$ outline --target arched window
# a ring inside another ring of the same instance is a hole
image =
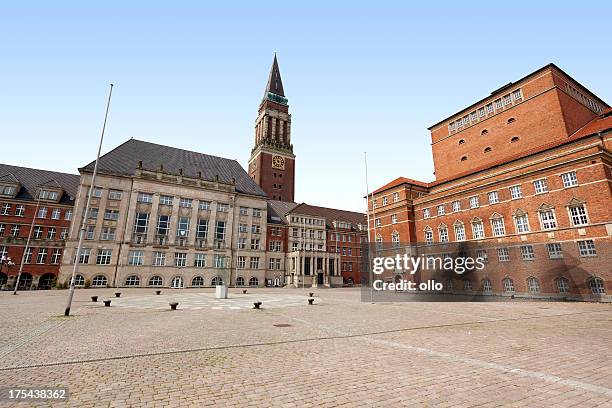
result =
[[[514,143],[519,141],[519,137],[515,136],[511,138],[511,143]]]
[[[483,129],[481,132],[481,135],[485,135],[488,134],[488,130],[487,129]]]
[[[353,286],[354,282],[353,278],[349,278],[351,277],[347,278],[346,282],[348,286]]]
[[[424,231],[425,238],[425,242],[428,246],[429,245],[433,244],[433,233],[432,229],[428,226],[429,227],[426,227]]]
[[[512,117],[507,120],[507,124],[510,124],[515,122],[515,118]]]
[[[399,247],[400,245],[400,237],[398,232],[396,231],[395,230],[392,234],[392,242],[394,247]]]
[[[490,279],[489,278],[485,278],[483,282],[483,290],[485,293],[489,293],[492,292],[492,284]]]
[[[245,282],[243,277],[239,276],[240,277],[237,277],[236,281],[236,285],[239,286],[244,286]]]
[[[19,288],[22,289],[30,289],[32,284],[33,278],[31,274],[26,272],[24,272],[23,274],[22,272],[19,282]],[[76,275],[79,276],[81,275]]]
[[[515,292],[513,280],[511,278],[507,277],[502,280],[503,285],[505,293],[506,292]]]
[[[54,286],[55,276],[54,274],[50,273],[44,273],[39,279],[38,288],[41,289],[50,289]]]
[[[163,282],[162,278],[159,276],[155,275],[155,276],[150,277],[148,282],[148,286],[153,286],[157,287],[158,286],[162,286]]]
[[[530,292],[533,293],[538,293],[540,290],[540,285],[538,279],[534,277],[529,277],[527,280],[529,293]]]
[[[606,294],[605,289],[604,282],[601,278],[595,277],[593,277],[589,279],[588,283],[589,289],[590,287],[592,293],[595,294]]]
[[[191,286],[196,287],[200,287],[204,286],[204,280],[202,276],[196,276],[192,278]]]
[[[8,279],[8,278],[6,274],[2,272],[0,272],[0,286],[5,285]]]
[[[174,288],[183,288],[184,286],[184,282],[182,277],[180,276],[174,276],[171,282],[171,287]]]
[[[375,239],[376,243],[375,242],[377,251],[378,250],[382,249],[383,244],[383,240],[381,235],[379,234],[377,234]]]
[[[487,147],[484,149],[484,153],[489,153],[493,150],[492,149],[491,147]]]
[[[460,139],[458,143],[460,145],[461,145],[465,144],[465,140],[464,139]]]
[[[439,241],[442,242],[447,242],[449,241],[448,230],[446,226],[447,225],[442,224],[438,227],[439,231]]]
[[[258,278],[256,277],[251,277],[249,280],[249,286],[258,286]]]
[[[140,284],[140,280],[138,276],[134,275],[131,275],[127,277],[125,283],[126,286],[139,286]]]
[[[92,286],[97,287],[104,287],[106,286],[108,281],[107,280],[106,276],[102,275],[96,275],[92,280]]]
[[[216,276],[212,279],[211,284],[213,286],[218,286],[223,285],[223,281],[221,277],[217,276]]]
[[[570,289],[569,280],[564,277],[560,277],[555,280],[555,284],[556,288],[559,293],[569,293]]]
[[[467,156],[465,156],[461,157],[461,159],[462,163],[463,161],[467,161],[468,157],[467,159]]]
[[[85,282],[83,275],[78,274],[75,276],[75,280],[74,285],[77,286],[84,286]]]
[[[463,282],[463,289],[466,291],[471,291],[472,289],[472,282],[468,279],[464,279]]]

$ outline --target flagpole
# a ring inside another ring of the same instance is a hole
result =
[[[38,197],[35,209],[29,231],[28,236],[22,257],[20,266],[16,280],[15,284],[14,289],[13,295],[17,295],[18,287],[22,273],[25,259],[27,251],[30,245],[31,237],[35,222],[36,216],[37,218],[39,208],[41,191],[39,186],[37,193]]]
[[[114,84],[110,84],[110,88],[107,103],[102,130],[101,133],[96,159],[93,171],[85,208],[81,222],[81,226],[79,232],[79,240],[72,274],[70,282],[70,287],[68,299],[64,314],[65,316],[69,316],[75,288],[75,279],[80,261],[80,254],[82,249],[86,226],[86,221],[89,214],[91,198],[95,187],[95,180],[97,173],[98,165],[106,127],[112,94]]]
[[[367,156],[367,152],[364,152],[365,173],[366,195],[366,205],[367,225],[368,247],[368,265],[370,285],[370,300],[373,304],[373,280],[371,262],[371,256],[370,252],[371,244],[370,224],[369,205],[368,200],[369,190],[368,179]],[[374,210],[373,192],[372,194],[372,207]]]

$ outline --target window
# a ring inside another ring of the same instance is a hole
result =
[[[11,228],[11,230],[10,235],[13,237],[18,237],[20,234],[20,229],[21,229],[20,225],[13,225]]]
[[[398,214],[392,214],[391,217],[391,222],[392,224],[396,224],[398,222],[397,215]]]
[[[134,275],[131,275],[127,277],[125,282],[125,286],[140,286],[140,279],[138,276]]]
[[[25,252],[24,261],[24,263],[31,263],[33,254],[33,249],[32,247],[28,247]]]
[[[144,254],[142,250],[133,250],[128,252],[128,265],[136,266],[139,265],[143,265],[144,263]]]
[[[90,248],[82,248],[80,253],[79,256],[79,263],[82,264],[88,264],[89,262],[90,255],[91,251]],[[75,256],[75,261],[76,259],[76,254]]]
[[[522,193],[521,188],[518,184],[517,186],[512,186],[509,188],[511,196],[511,199],[518,199],[522,198]]]
[[[427,229],[426,231],[425,229],[425,241],[427,245],[429,245],[433,244],[433,233],[431,229]]]
[[[65,211],[64,216],[64,220],[72,220],[73,210],[69,209]]]
[[[208,220],[206,219],[200,219],[198,220],[196,236],[199,239],[205,239],[207,238],[208,226]]]
[[[210,208],[210,204],[212,204],[208,201],[204,201],[200,200],[199,203],[198,208],[201,210],[209,210]]]
[[[484,108],[479,108],[478,111],[478,116],[481,118],[485,116],[485,108],[483,107]]]
[[[460,201],[453,201],[452,204],[452,211],[455,212],[459,212],[461,209]]]
[[[84,286],[85,282],[85,280],[83,276],[79,274],[77,274],[76,276],[75,274],[74,285],[75,286]]]
[[[476,111],[470,113],[470,120],[471,122],[475,122],[477,119],[477,115]]]
[[[467,159],[467,156],[465,156],[461,157],[461,159],[462,163],[463,161],[467,161],[468,157]]]
[[[187,198],[180,198],[179,205],[180,207],[187,208],[191,208],[192,206],[192,200]]]
[[[49,239],[51,240],[55,238],[56,234],[56,228],[54,227],[48,227],[47,234],[47,239]]]
[[[485,278],[483,282],[483,291],[489,293],[492,291],[492,284],[490,280],[491,279]]]
[[[0,211],[0,215],[10,215],[10,213],[11,205],[7,203],[3,204],[2,203],[2,207]]]
[[[502,248],[498,248],[497,251],[498,258],[499,262],[509,262],[510,259],[509,252],[508,248],[504,247]]]
[[[532,245],[521,245],[520,248],[522,259],[526,261],[534,260],[535,259],[535,255],[534,250]]]
[[[388,204],[388,200],[386,196],[382,198],[382,204],[383,206]]]
[[[0,236],[3,236],[6,228],[5,225],[6,224],[0,224]]]
[[[464,241],[466,238],[465,233],[465,229],[463,224],[461,223],[462,224],[457,223],[459,224],[455,224],[454,228],[455,230],[455,235],[456,241]]]
[[[254,234],[258,234],[261,233],[261,226],[258,224],[252,224],[251,228],[251,232]]]
[[[478,208],[479,206],[479,201],[478,196],[473,196],[469,198],[469,204],[471,209]]]
[[[483,263],[484,262],[488,262],[488,257],[487,250],[485,249],[480,249],[476,251],[476,255],[477,259],[481,259]]]
[[[47,207],[40,207],[37,214],[37,218],[46,218],[48,210]]]
[[[515,101],[516,100],[522,99],[522,93],[521,89],[519,89],[512,92],[512,97]]]
[[[443,205],[438,205],[437,208],[437,215],[444,215],[445,213],[445,206]]]
[[[555,279],[555,285],[559,293],[569,293],[570,286],[569,284],[569,280],[566,278],[562,277]]]
[[[104,219],[107,220],[117,221],[119,217],[119,212],[118,210],[114,210],[106,209],[104,215]]]
[[[381,227],[382,225],[381,219],[380,218],[376,218],[375,221],[375,227]]]
[[[534,277],[529,277],[527,280],[529,293],[530,292],[532,293],[536,293],[540,292],[540,285],[538,279]]]
[[[59,264],[61,259],[62,251],[62,249],[60,248],[54,248],[51,257],[51,264]]]
[[[472,222],[473,238],[476,239],[480,239],[485,237],[484,230],[484,226],[482,221],[480,220]]]
[[[241,237],[238,241],[238,249],[246,249],[246,238]]]
[[[99,265],[110,265],[111,261],[111,258],[112,250],[108,249],[100,249],[97,251],[96,264]]]
[[[162,205],[172,206],[173,204],[173,198],[172,196],[164,195],[160,195],[160,197],[159,204]]]
[[[260,258],[258,257],[251,257],[250,260],[250,269],[259,269],[259,262]]]
[[[280,270],[281,268],[281,259],[279,258],[270,258],[269,263],[269,269],[274,270]]]
[[[165,266],[166,260],[166,256],[165,252],[154,252],[153,262],[153,266]]]
[[[595,294],[606,294],[605,290],[604,281],[600,278],[594,277],[590,279],[589,279],[588,283],[592,293]]]
[[[116,234],[116,229],[111,227],[103,227],[101,232],[100,239],[103,240],[115,240]]]
[[[211,284],[213,286],[218,286],[223,285],[223,281],[221,277],[217,276],[216,276],[212,279]]]
[[[569,207],[570,216],[573,226],[582,226],[588,224],[588,220],[584,204],[579,204],[581,205],[576,205]]]
[[[0,186],[0,194],[10,196],[14,195],[15,192],[15,188],[11,186]]]
[[[430,210],[431,209],[427,208],[423,210],[423,218],[426,219],[430,218]]]
[[[400,237],[398,232],[394,231],[392,234],[392,246],[396,248],[400,246]],[[344,251],[344,248],[343,249]]]
[[[535,180],[533,183],[535,191],[536,194],[540,194],[548,192],[548,189],[546,179],[541,179],[539,180]]]
[[[471,291],[472,289],[472,284],[470,280],[468,279],[464,279],[463,282],[463,289],[466,291]]]
[[[259,250],[260,248],[260,240],[258,239],[251,239],[251,249],[254,250]]]
[[[514,284],[512,279],[510,278],[504,278],[502,282],[503,283],[504,291],[507,292],[514,292]]]
[[[573,171],[561,174],[561,176],[564,188],[572,187],[577,185],[578,184],[576,172],[574,171]]]
[[[17,205],[15,211],[15,216],[19,216],[20,217],[24,216],[25,212],[25,206],[20,204],[21,205]],[[71,214],[72,212],[72,210],[67,210],[66,211],[65,215],[70,211]]]
[[[504,96],[503,97],[503,103],[504,105],[508,105],[511,104],[512,100],[511,95],[509,94]]]
[[[143,203],[152,203],[153,199],[153,198],[152,194],[146,193],[139,193],[137,197],[137,201]]]
[[[488,198],[489,204],[494,204],[499,203],[499,195],[497,191],[493,191],[488,193]]]
[[[99,198],[103,197],[102,196],[102,189],[98,187],[94,187],[92,194],[92,197]]]
[[[158,287],[162,286],[163,282],[162,278],[159,276],[155,275],[150,277],[148,282],[148,286],[157,287]]]
[[[439,228],[439,237],[440,242],[448,242],[448,229],[444,226]]]
[[[257,277],[251,277],[249,280],[249,286],[258,286],[258,281]]]
[[[489,153],[493,150],[492,149],[491,147],[487,147],[484,149],[484,153]]]
[[[200,287],[204,286],[204,281],[203,277],[199,276],[196,276],[192,279],[191,286],[196,287]]]
[[[242,215],[246,215],[244,216],[248,215],[248,208],[246,207],[240,207],[239,210],[239,214]]]
[[[507,121],[507,124],[510,124],[515,122],[515,118],[511,118],[513,117],[509,118]]]
[[[494,102],[495,108],[496,109],[502,109],[503,107],[502,101],[503,100],[499,99]]]
[[[220,212],[228,212],[229,208],[228,204],[224,203],[218,203],[217,207],[217,211]]]
[[[188,217],[179,217],[179,220],[177,226],[177,237],[187,237],[189,234],[190,222],[190,218]]]
[[[215,235],[215,239],[217,240],[224,241],[225,237],[226,222],[224,221],[216,221]]]
[[[43,227],[39,226],[35,226],[34,229],[33,234],[34,232],[34,239],[41,239],[43,234]],[[88,229],[90,228],[94,228],[91,226],[89,226]],[[91,239],[93,239],[92,237]]]
[[[561,244],[559,243],[547,243],[546,246],[548,255],[550,259],[559,259],[563,258],[563,254]]]
[[[158,217],[157,230],[157,235],[160,236],[164,236],[168,235],[170,223],[170,216],[166,215],[161,215]]]
[[[40,248],[38,251],[38,253],[36,261],[37,264],[45,264],[46,262],[47,255],[48,251],[47,248]]]
[[[515,143],[519,141],[519,137],[515,136],[511,138],[511,143]]]
[[[493,104],[491,103],[485,106],[486,113],[489,114],[493,113]]]
[[[281,251],[281,247],[282,241],[276,240],[271,240],[269,244],[270,250],[271,251],[275,252],[279,252]]]
[[[399,202],[400,198],[399,194],[398,192],[394,192],[392,198],[393,196],[393,201],[394,203]]]
[[[252,212],[253,217],[260,218],[262,215],[262,210],[257,208],[254,208],[253,207]]]
[[[206,267],[206,259],[205,254],[201,253],[196,253],[194,259],[194,267],[198,267],[201,268]]]
[[[580,256],[583,257],[591,257],[596,256],[596,252],[595,245],[593,240],[581,240],[577,242]]]
[[[558,228],[557,227],[554,210],[550,209],[546,209],[548,210],[542,210],[539,212],[542,228],[542,229],[546,230],[550,230]]]
[[[113,200],[121,200],[123,191],[118,190],[114,190],[110,189],[108,193],[108,199]]]
[[[141,235],[142,235],[146,234],[148,229],[149,215],[148,213],[136,213],[134,224],[134,234]]]
[[[105,287],[107,284],[107,278],[103,275],[96,275],[92,280],[92,286],[97,287]]]
[[[186,266],[186,262],[187,254],[188,253],[178,252],[176,253],[175,254],[175,266],[178,267],[184,267]]]
[[[237,259],[237,268],[242,269],[244,269],[246,266],[246,257],[244,256],[238,256]]]
[[[61,210],[58,208],[56,208],[52,210],[51,219],[55,220],[59,220],[61,217]]]
[[[515,221],[517,233],[525,233],[529,232],[529,227],[528,218],[527,214],[523,214],[519,215],[515,215]]]

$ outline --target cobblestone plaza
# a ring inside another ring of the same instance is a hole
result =
[[[315,291],[315,305],[308,305],[309,289],[255,289],[230,289],[230,300],[216,300],[212,289],[163,290],[159,297],[149,289],[121,289],[121,298],[114,297],[115,289],[77,290],[71,318],[61,317],[68,292],[62,290],[23,292],[16,296],[0,291],[2,325],[0,332],[0,387],[68,387],[68,402],[23,402],[15,404],[3,399],[0,406],[144,407],[149,406],[296,406],[468,406],[591,407],[612,405],[612,310],[610,304],[515,301],[479,303],[361,303],[359,289],[328,289]],[[179,302],[178,310],[171,312],[168,302]],[[261,311],[251,308],[255,301],[263,301]],[[113,300],[110,309],[103,306],[104,299]],[[99,295],[98,303],[91,302],[92,295]]]

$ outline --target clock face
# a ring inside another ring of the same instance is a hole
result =
[[[283,169],[284,171],[285,165],[285,159],[281,156],[280,156],[277,155],[272,157],[272,167],[276,169]]]

